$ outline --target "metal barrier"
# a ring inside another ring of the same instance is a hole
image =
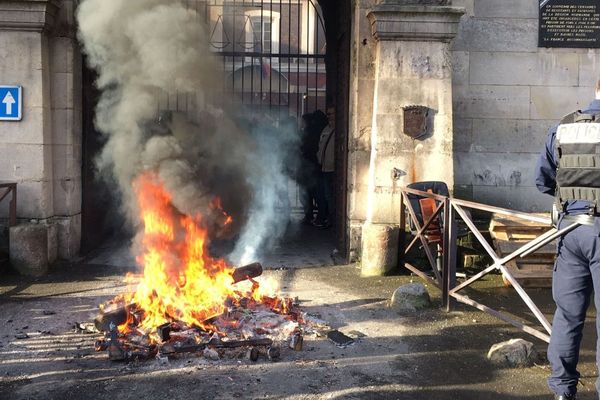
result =
[[[0,202],[2,202],[8,195],[12,193],[12,196],[9,203],[9,226],[15,226],[17,222],[17,217],[16,219],[17,211],[16,213],[17,207],[17,183],[11,182],[0,182]]]
[[[500,319],[544,341],[550,342],[551,325],[523,288],[504,265],[517,257],[522,257],[535,251],[545,244],[577,227],[579,223],[574,223],[560,230],[551,227],[551,219],[534,215],[453,198],[403,187],[401,199],[401,221],[400,266],[404,267],[439,288],[442,292],[443,307],[448,311],[452,310],[454,301],[458,301],[476,308]],[[529,242],[505,257],[500,257],[477,228],[465,209],[479,210],[514,217],[547,225],[549,230],[537,238]],[[501,312],[475,301],[459,292],[495,270],[499,270],[516,291],[543,327],[545,332],[524,324]],[[458,221],[455,214],[459,216],[492,259],[493,264],[457,285],[456,280],[457,236]],[[439,271],[425,235],[426,229],[441,215],[443,215],[443,254],[442,272]],[[414,266],[405,261],[405,256],[420,239],[433,273],[433,278]],[[424,198],[434,199],[437,203],[434,212],[421,224],[409,198],[409,194]],[[406,247],[406,209],[416,229],[416,235]]]

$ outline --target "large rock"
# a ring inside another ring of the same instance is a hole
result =
[[[411,283],[399,287],[393,294],[390,303],[390,307],[398,312],[415,311],[430,307],[431,304],[429,295],[424,285],[419,283]]]
[[[490,349],[487,356],[489,360],[498,365],[515,368],[516,367],[529,367],[533,365],[537,358],[538,354],[533,343],[520,339],[511,339],[511,340],[495,344]]]

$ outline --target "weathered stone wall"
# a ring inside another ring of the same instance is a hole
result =
[[[50,36],[51,105],[52,121],[54,221],[58,224],[58,233],[59,253],[62,258],[71,258],[76,256],[79,251],[81,232],[82,170],[81,166],[82,152],[82,99],[81,54],[76,37],[74,0],[63,0],[54,28]]]
[[[18,182],[18,201],[17,216],[20,221],[34,220],[45,225],[56,225],[58,229],[49,228],[49,232],[58,236],[58,250],[60,258],[72,258],[78,254],[80,237],[81,187],[81,95],[81,63],[74,32],[74,13],[72,0],[15,0],[0,3],[0,84],[23,85],[23,120],[18,122],[0,122],[0,180]],[[6,204],[0,204],[0,217],[5,217],[7,213]]]
[[[348,211],[351,260],[360,252],[360,240],[363,224],[367,217],[372,128],[382,140],[376,146],[381,163],[374,163],[376,182],[373,188],[376,207],[374,222],[394,224],[398,222],[398,203],[397,186],[420,180],[439,179],[448,182],[455,196],[493,205],[533,212],[549,210],[552,199],[537,192],[534,181],[534,167],[549,130],[562,116],[576,109],[585,107],[593,97],[596,81],[599,77],[600,50],[576,49],[546,49],[537,47],[539,0],[452,0],[452,6],[465,8],[466,13],[460,21],[458,34],[450,48],[451,90],[453,123],[451,139],[447,140],[437,125],[431,140],[412,144],[400,134],[402,123],[398,110],[411,95],[420,103],[430,103],[424,90],[422,97],[412,95],[415,91],[412,84],[426,88],[428,75],[444,80],[445,64],[442,53],[423,60],[420,73],[413,57],[407,62],[406,56],[415,52],[408,43],[380,47],[372,34],[367,14],[381,2],[373,0],[355,0],[353,19],[352,61],[348,185]],[[391,176],[392,168],[399,168],[404,175],[395,183]],[[379,85],[388,98],[374,100],[379,76]],[[389,66],[394,70],[378,72],[376,68]],[[452,154],[453,161],[445,160],[446,150]],[[436,150],[436,137],[440,139],[441,151]],[[431,148],[431,156],[422,151]],[[436,76],[436,66],[443,68]],[[397,69],[391,62],[397,59]],[[384,79],[387,73],[392,80]],[[424,45],[423,52],[430,50]]]
[[[350,260],[356,260],[360,252],[362,227],[366,219],[371,139],[371,131],[373,120],[374,91],[376,76],[376,54],[377,42],[372,35],[371,26],[367,18],[367,14],[378,2],[374,0],[358,0],[353,2],[352,17],[351,61],[352,63],[350,83],[350,119],[348,141],[348,207],[347,211],[348,219],[349,251]]]
[[[352,43],[354,66],[351,77],[351,118],[349,140],[349,164],[348,177],[349,205],[348,209],[350,244],[350,259],[354,260],[360,251],[364,224],[398,225],[400,218],[400,187],[416,181],[431,180],[444,181],[453,187],[452,70],[452,60],[449,43],[456,33],[458,20],[463,10],[450,7],[403,6],[392,1],[379,4],[369,1],[357,1],[355,5],[353,42]],[[424,137],[416,140],[404,134],[404,108],[411,105],[425,106],[429,109],[428,130]]]
[[[468,13],[463,16],[453,48],[454,151],[455,191],[457,196],[485,203],[527,211],[548,211],[552,200],[549,196],[541,195],[535,187],[533,169],[549,128],[567,113],[586,106],[593,97],[596,80],[600,77],[600,51],[584,49],[546,49],[537,47],[538,17],[538,0],[453,0],[453,5],[465,7]]]

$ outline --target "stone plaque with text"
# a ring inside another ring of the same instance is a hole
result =
[[[539,36],[538,47],[583,48],[600,48],[600,0],[539,0],[540,5],[539,22]]]

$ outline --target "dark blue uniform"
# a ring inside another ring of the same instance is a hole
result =
[[[583,326],[592,291],[593,292],[596,309],[600,309],[600,218],[596,218],[595,226],[583,225],[563,236],[558,245],[556,261],[553,274],[553,297],[557,306],[554,318],[548,356],[553,372],[548,380],[550,388],[558,395],[572,395],[576,393],[580,375],[577,369]],[[554,196],[556,187],[556,170],[558,162],[554,144],[557,127],[553,127],[549,132],[545,147],[536,166],[536,185],[541,192]],[[589,203],[582,201],[570,201],[564,207],[563,214],[574,215],[589,212]],[[594,100],[583,113],[589,114],[600,114],[600,100]],[[597,362],[600,366],[600,346],[597,345]],[[596,327],[600,337],[600,319],[597,318]],[[597,383],[597,388],[600,394],[600,378]],[[559,227],[567,226],[569,222],[561,223]]]

